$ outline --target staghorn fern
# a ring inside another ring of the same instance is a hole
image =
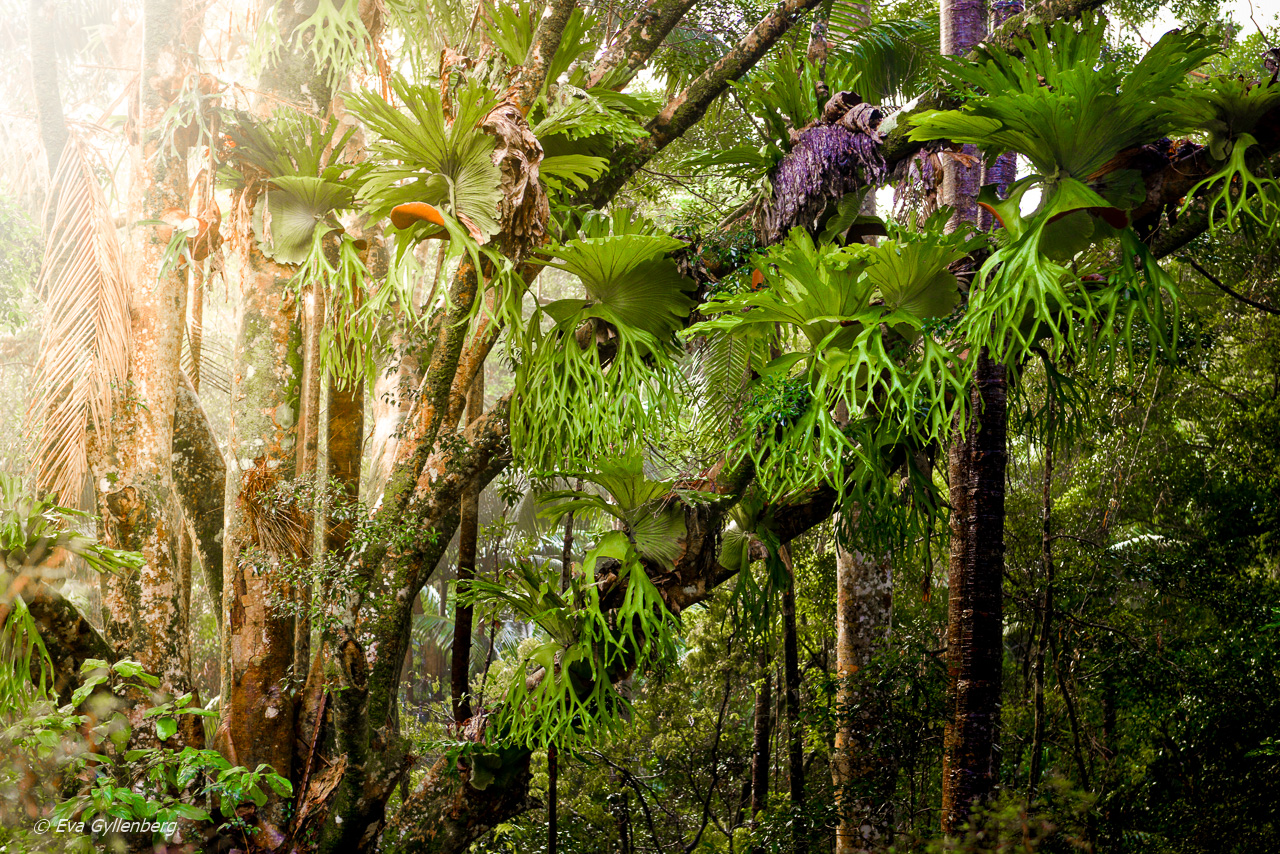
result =
[[[266,189],[254,202],[252,225],[260,250],[275,261],[296,269],[291,281],[294,288],[323,287],[327,293],[326,304],[330,315],[320,331],[320,358],[325,371],[343,384],[361,377],[372,386],[377,368],[367,345],[379,341],[382,319],[394,303],[405,307],[412,314],[411,284],[396,274],[377,282],[366,266],[360,247],[341,225],[337,215],[354,208],[371,166],[344,162],[341,158],[356,128],[331,127],[299,111],[280,110],[266,123],[242,115],[229,135],[234,143],[223,179],[247,192],[261,185]]]
[[[687,335],[716,331],[755,340],[776,351],[798,343],[794,349],[757,368],[760,378],[752,384],[752,402],[744,414],[744,427],[730,451],[751,457],[762,484],[783,494],[827,484],[843,493],[870,490],[886,449],[901,441],[936,442],[949,430],[955,397],[966,381],[963,364],[931,334],[932,324],[958,302],[958,282],[946,268],[978,247],[983,239],[943,233],[934,219],[919,232],[890,223],[890,237],[875,248],[859,244],[844,247],[816,244],[803,229],[794,229],[785,242],[752,260],[765,279],[763,289],[713,300],[702,310],[715,318],[689,328]],[[850,479],[845,472],[856,459],[860,474]],[[834,414],[842,408],[848,414],[841,424]]]
[[[1017,42],[1022,57],[981,50],[978,61],[953,60],[946,71],[952,83],[975,91],[961,110],[928,112],[917,118],[912,139],[974,143],[990,159],[1012,148],[1029,159],[1034,172],[1010,187],[1008,200],[1000,201],[989,186],[978,199],[1002,222],[1001,246],[983,263],[971,294],[962,334],[974,352],[983,347],[1015,373],[1032,347],[1048,342],[1072,359],[1083,359],[1110,369],[1121,350],[1134,360],[1134,323],[1142,316],[1155,343],[1150,357],[1169,352],[1177,327],[1177,289],[1129,227],[1129,211],[1145,198],[1140,178],[1133,170],[1114,169],[1116,155],[1192,123],[1179,102],[1187,96],[1186,74],[1216,52],[1199,30],[1167,33],[1127,74],[1113,64],[1098,64],[1105,35],[1103,22],[1087,16],[1079,29],[1062,21]],[[1065,265],[1081,251],[1105,238],[1120,238],[1123,258],[1118,269],[1100,274],[1101,284],[1086,280]],[[1022,216],[1020,205],[1028,191],[1040,188],[1041,202],[1030,216]],[[1166,316],[1165,300],[1173,302],[1173,315]]]
[[[404,108],[398,109],[376,93],[362,93],[351,96],[349,109],[379,136],[370,146],[376,165],[365,179],[359,194],[370,217],[383,218],[396,206],[423,201],[447,214],[444,227],[454,239],[469,235],[482,244],[499,231],[498,204],[502,197],[500,171],[491,158],[498,142],[479,127],[498,100],[493,93],[475,82],[461,87],[450,107],[452,115],[446,115],[445,104],[435,87],[413,85],[397,74],[391,81],[393,92]],[[410,227],[419,236],[435,227],[418,223]],[[466,228],[450,227],[456,221]]]
[[[1280,184],[1269,174],[1259,175],[1249,168],[1247,157],[1249,149],[1259,143],[1253,133],[1263,116],[1280,105],[1280,85],[1272,81],[1254,84],[1237,77],[1220,76],[1211,78],[1192,90],[1186,113],[1209,137],[1207,146],[1211,155],[1223,164],[1219,170],[1197,184],[1188,193],[1182,211],[1192,204],[1201,191],[1209,192],[1209,229],[1214,232],[1218,229],[1217,212],[1221,206],[1225,224],[1234,225],[1242,212],[1270,230],[1280,218]]]
[[[558,300],[536,310],[520,343],[511,425],[512,448],[527,466],[556,470],[627,450],[650,428],[663,423],[674,406],[673,383],[677,382],[675,334],[694,304],[688,293],[695,287],[666,255],[684,242],[658,233],[651,223],[618,213],[612,218],[589,216],[575,238],[548,248],[544,263],[578,276],[586,292],[586,298]],[[590,418],[574,409],[583,400],[591,401]]]
[[[548,566],[520,560],[510,568],[508,584],[474,578],[461,593],[465,602],[503,606],[538,626],[547,638],[527,653],[512,678],[505,701],[497,715],[496,728],[505,744],[536,748],[552,745],[569,746],[580,739],[596,739],[616,731],[625,721],[629,702],[618,690],[618,683],[634,670],[644,670],[671,659],[675,653],[676,620],[642,566],[638,552],[625,533],[608,531],[585,556],[580,571],[573,576],[570,589],[560,593],[551,579],[557,574]],[[607,610],[601,599],[601,588],[611,582],[623,586],[622,602],[615,611]]]
[[[941,139],[977,145],[990,160],[1011,149],[1025,156],[1050,193],[1063,181],[1089,182],[1116,154],[1185,127],[1187,123],[1177,102],[1186,95],[1185,76],[1216,52],[1201,30],[1166,33],[1127,75],[1113,63],[1099,64],[1106,30],[1102,20],[1088,15],[1079,30],[1065,21],[1016,41],[1016,54],[978,48],[978,60],[953,59],[944,66],[944,75],[953,86],[978,94],[957,111],[928,111],[916,117],[910,139],[923,141]]]

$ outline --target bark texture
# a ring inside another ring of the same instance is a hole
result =
[[[321,331],[326,320],[324,283],[314,282],[306,286],[302,296],[301,318],[303,346],[302,359],[302,381],[300,387],[298,434],[296,442],[296,474],[300,481],[311,479],[317,486],[325,480],[318,468],[320,440],[320,415],[323,369],[321,363]],[[295,585],[293,596],[297,611],[294,620],[294,673],[309,673],[311,652],[311,626],[310,613],[312,590],[310,582],[304,580]],[[310,524],[307,533],[310,542],[314,542],[316,535],[315,525]]]
[[[979,220],[979,208],[976,201],[984,167],[975,145],[965,145],[959,154],[944,152],[945,164],[941,193],[941,203],[954,209],[948,224],[949,230],[966,227],[972,228]],[[987,28],[986,0],[943,0],[941,20],[941,50],[945,55],[965,55],[986,36]]]
[[[470,697],[471,641],[473,630],[473,607],[458,602],[455,606],[455,620],[451,659],[451,692],[455,724],[461,725],[473,715]],[[470,485],[463,494],[460,515],[457,578],[460,583],[469,581],[475,577],[479,525],[479,485]],[[468,398],[467,423],[475,422],[482,414],[484,397],[484,375],[481,371],[474,380]]]
[[[649,0],[622,29],[604,52],[588,77],[587,88],[606,85],[619,91],[629,83],[684,16],[695,5],[695,0]]]
[[[185,268],[180,264],[163,267],[171,229],[142,222],[160,220],[169,209],[187,210],[188,200],[186,147],[159,137],[165,115],[191,66],[181,40],[182,26],[192,23],[191,8],[181,0],[146,0],[143,5],[144,46],[135,123],[130,126],[132,176],[129,206],[133,223],[126,242],[126,267],[133,339],[127,388],[115,406],[113,446],[96,449],[91,458],[106,544],[142,553],[146,564],[139,572],[103,576],[104,635],[116,658],[131,657],[160,678],[160,690],[177,695],[189,691],[189,640],[186,632],[181,573],[173,551],[181,526],[170,499],[173,493],[172,446],[187,288]],[[196,726],[184,725],[175,740],[186,744],[196,739]],[[152,727],[135,727],[133,740],[140,744],[155,736]]]
[[[750,807],[753,826],[759,813],[767,808],[768,798],[770,755],[769,745],[772,728],[773,697],[772,692],[772,670],[767,650],[762,649],[759,658],[760,685],[757,689],[754,712],[751,774],[751,794]]]
[[[213,602],[213,609],[220,626],[222,621],[223,555],[222,537],[225,500],[226,464],[209,420],[190,381],[183,375],[178,386],[172,448],[173,470],[175,493],[191,533],[193,550],[201,566],[207,591]]]
[[[832,755],[833,788],[839,815],[835,839],[835,854],[875,851],[882,848],[893,817],[883,812],[888,799],[876,797],[884,770],[872,751],[872,743],[879,724],[863,669],[888,646],[892,617],[892,564],[887,556],[878,557],[838,547],[836,570],[836,725]]]
[[[289,513],[277,514],[280,504],[272,492],[291,483],[295,472],[298,409],[302,371],[296,295],[287,285],[294,272],[273,262],[259,250],[246,217],[233,223],[232,250],[228,259],[227,280],[238,284],[237,335],[233,351],[232,406],[225,502],[223,623],[227,654],[223,666],[223,752],[247,768],[266,762],[287,778],[290,774],[293,740],[294,698],[284,681],[294,662],[294,621],[282,609],[291,594],[281,563],[301,559],[306,527]]]
[[[948,701],[952,712],[945,735],[942,816],[942,830],[951,835],[961,831],[974,804],[989,796],[998,781],[999,764],[998,739],[1003,651],[1002,593],[1004,542],[1004,495],[1007,454],[1006,443],[1007,385],[1004,366],[991,361],[985,352],[978,357],[970,429],[952,451],[953,497],[958,489],[964,492],[959,517],[953,521],[953,537],[958,526],[963,526],[961,548],[953,544],[949,581],[947,653],[948,665]]]
[[[54,49],[57,39],[56,6],[53,0],[29,0],[29,36],[32,61],[31,65],[32,85],[35,98],[38,121],[50,177],[55,174],[68,138],[61,97]]]
[[[81,685],[80,667],[86,660],[95,659],[110,661],[114,656],[114,651],[92,625],[56,590],[36,579],[25,575],[12,576],[7,571],[0,576],[6,600],[0,604],[0,626],[9,618],[9,596],[21,596],[37,627],[53,667],[53,691],[63,698],[69,698],[71,692]]]
[[[232,361],[231,420],[225,502],[223,627],[223,716],[219,728],[220,750],[235,762],[252,768],[263,762],[290,778],[294,743],[295,698],[286,681],[294,664],[295,622],[281,607],[292,593],[281,567],[284,560],[301,560],[310,544],[306,522],[271,496],[278,487],[287,491],[296,473],[302,375],[298,295],[290,283],[295,271],[263,255],[252,229],[252,213],[260,189],[246,187],[233,201],[225,274],[228,285],[239,290]],[[263,94],[253,108],[259,118],[267,118],[277,103],[297,103],[313,114],[324,115],[329,107],[329,83],[315,68],[309,51],[282,51],[263,71],[256,89]],[[281,32],[292,32],[307,16],[287,3],[279,9]]]
[[[789,551],[784,545],[779,551],[787,571],[788,581],[781,598],[781,610],[783,625],[785,707],[787,719],[788,751],[788,779],[792,810],[798,816],[793,821],[794,843],[798,849],[803,846],[802,827],[798,815],[804,803],[804,744],[801,720],[800,698],[801,676],[799,669],[795,598],[795,577]]]

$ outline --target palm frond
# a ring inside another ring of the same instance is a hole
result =
[[[867,101],[874,104],[906,101],[918,95],[931,84],[937,66],[939,33],[937,16],[916,20],[887,20],[869,24],[857,11],[863,7],[856,4],[836,3],[831,12],[829,36],[832,61],[828,69],[843,69],[846,76],[856,75],[855,89]],[[837,92],[840,82],[829,79],[830,89]]]
[[[46,310],[37,369],[27,410],[25,434],[29,437],[29,458],[34,464],[37,488],[66,496],[78,495],[88,470],[87,445],[90,425],[101,443],[110,438],[112,399],[127,381],[131,336],[126,275],[114,222],[82,141],[74,136],[69,141],[54,179],[50,226],[36,290]]]

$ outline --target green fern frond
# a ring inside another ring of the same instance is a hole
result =
[[[954,59],[945,64],[944,74],[955,87],[977,94],[959,110],[927,112],[917,117],[909,138],[922,141],[941,139],[976,145],[989,159],[1011,149],[1025,156],[1050,189],[1064,179],[1088,181],[1117,154],[1187,126],[1187,121],[1177,101],[1186,95],[1185,76],[1217,51],[1200,29],[1165,34],[1127,75],[1114,63],[1100,63],[1106,27],[1099,17],[1086,17],[1079,29],[1065,21],[1016,41],[1016,52],[979,48],[977,61]]]
[[[843,4],[837,4],[832,8],[829,36],[833,61],[828,64],[829,87],[832,92],[851,87],[868,102],[876,104],[907,101],[920,94],[930,85],[939,65],[939,38],[938,17],[932,16],[917,20],[887,20],[866,24],[863,15]],[[853,78],[856,73],[856,83],[845,84],[841,77]]]
[[[650,427],[660,424],[677,405],[673,384],[676,380],[674,334],[693,306],[689,293],[695,287],[666,255],[684,242],[650,231],[643,221],[617,211],[612,218],[588,216],[578,228],[580,236],[548,248],[544,263],[578,276],[587,294],[585,299],[561,299],[539,308],[527,326],[518,361],[512,419],[512,445],[519,457],[535,468],[560,470],[585,460],[623,453]],[[584,419],[574,409],[583,400],[593,401],[591,419]]]
[[[426,202],[465,224],[481,244],[498,232],[497,208],[501,197],[501,173],[491,158],[498,141],[479,127],[497,101],[495,94],[480,85],[463,85],[457,92],[449,117],[436,87],[413,85],[397,74],[392,80],[392,88],[404,107],[399,110],[374,92],[350,96],[351,111],[379,136],[371,146],[375,163],[359,192],[369,217],[385,218],[394,207],[412,202]],[[420,233],[425,226],[418,224],[412,229]]]

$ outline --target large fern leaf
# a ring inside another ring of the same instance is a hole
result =
[[[483,242],[499,231],[498,204],[502,197],[500,169],[491,160],[498,141],[481,130],[480,124],[497,101],[493,93],[477,85],[463,86],[457,93],[451,117],[447,116],[439,91],[433,87],[413,85],[399,75],[392,79],[392,88],[405,109],[398,109],[378,95],[369,92],[351,96],[351,111],[380,136],[372,146],[376,162],[361,190],[361,197],[367,204],[370,217],[384,217],[396,206],[413,202],[425,202],[448,212]]]
[[[1181,128],[1187,123],[1177,102],[1185,93],[1185,76],[1216,51],[1201,30],[1167,33],[1127,75],[1116,63],[1100,63],[1106,32],[1103,21],[1090,16],[1079,28],[1062,21],[1016,41],[1017,52],[979,48],[977,60],[954,59],[946,65],[946,75],[954,85],[981,93],[958,110],[927,112],[915,119],[912,140],[944,139],[977,145],[990,159],[1012,149],[1027,157],[1035,171],[1052,185],[1067,177],[1086,182],[1117,154]]]

